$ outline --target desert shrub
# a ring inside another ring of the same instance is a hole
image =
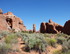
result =
[[[10,44],[2,43],[0,43],[0,54],[9,54],[7,53],[12,51],[11,46]]]
[[[62,51],[60,50],[56,50],[52,53],[55,54],[62,54]]]
[[[55,46],[55,45],[57,41],[56,39],[50,39],[49,42],[51,45],[51,46]]]
[[[29,33],[33,33],[33,31],[29,31]]]
[[[7,31],[0,31],[0,33],[2,36],[6,36],[11,33]]]
[[[62,47],[62,51],[66,53],[67,52],[70,50],[70,40],[63,42]]]
[[[53,38],[48,38],[47,36],[46,40],[48,44],[49,45],[55,47],[55,46],[57,42],[57,40]]]
[[[0,31],[0,39],[8,35],[9,34],[11,33],[7,31]]]
[[[29,33],[29,31],[22,31],[22,33]]]
[[[17,40],[17,36],[15,34],[11,34],[9,35],[5,38],[5,42],[9,44],[10,43],[11,44],[19,42]]]
[[[45,39],[46,38],[42,35],[38,34],[24,34],[23,39],[25,41],[26,47],[27,48],[30,50],[36,50],[45,51],[47,45]],[[26,50],[27,50],[27,49],[26,48]]]
[[[48,34],[44,34],[44,37],[50,37],[56,34],[50,34],[46,33]]]
[[[64,52],[68,51],[68,42],[66,41],[64,41],[62,45],[62,48],[63,52]]]
[[[70,40],[68,40],[68,47],[70,50]]]
[[[57,40],[58,45],[59,44],[63,44],[63,42],[67,40],[66,38],[62,37],[58,37],[56,38]]]
[[[63,33],[59,33],[57,34],[56,35],[56,36],[61,37],[62,36],[63,37],[67,37],[68,35]]]
[[[4,35],[3,37],[0,33],[0,40],[4,37]]]
[[[22,37],[23,36],[23,32],[17,32],[15,33],[17,37]]]
[[[52,54],[70,54],[70,50],[66,52],[63,52],[59,50],[60,51],[54,51],[54,53]]]

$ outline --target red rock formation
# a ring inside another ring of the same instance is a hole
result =
[[[40,26],[40,31],[41,33],[45,33],[46,31],[46,26],[44,22],[42,22]]]
[[[70,35],[70,20],[68,20],[65,24],[63,29],[63,33]]]
[[[46,23],[46,32],[49,33],[58,33],[58,31],[54,28],[56,27],[52,25],[54,24],[48,23]]]
[[[21,19],[17,17],[11,12],[8,12],[4,14],[0,14],[0,30],[10,30],[14,29],[16,32],[21,31],[25,31],[26,29],[26,28],[23,23]]]
[[[57,33],[62,31],[63,28],[64,27],[56,23],[51,20],[50,19],[48,23],[41,23],[40,30],[41,33]]]
[[[37,25],[33,24],[33,32],[36,32],[36,26]]]
[[[58,30],[58,32],[62,32],[63,30],[63,26],[59,25],[57,27],[56,25],[56,30]]]

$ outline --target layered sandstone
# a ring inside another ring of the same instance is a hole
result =
[[[26,26],[24,26],[23,21],[12,13],[13,12],[8,12],[3,14],[1,9],[0,12],[0,30],[9,30],[7,31],[15,30],[16,32],[21,31],[26,31]]]

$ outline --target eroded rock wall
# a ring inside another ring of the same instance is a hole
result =
[[[16,32],[21,31],[26,31],[26,26],[24,26],[23,21],[12,13],[13,12],[8,12],[3,14],[2,12],[1,14],[2,10],[0,13],[0,30],[6,30],[11,31],[13,28]]]

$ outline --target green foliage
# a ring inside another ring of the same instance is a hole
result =
[[[29,31],[22,31],[22,33],[29,33]]]
[[[63,33],[59,33],[57,34],[56,35],[56,36],[61,37],[67,37],[68,35]]]
[[[19,32],[15,33],[17,37],[22,37],[23,36],[23,32]]]
[[[66,52],[63,52],[59,50],[58,51],[54,51],[54,53],[52,54],[70,54],[70,50]]]
[[[8,35],[9,34],[11,34],[7,31],[0,31],[0,39]]]
[[[47,34],[49,33],[46,34],[45,32],[44,37],[50,37],[54,35],[55,37],[55,34]]]
[[[26,48],[30,48],[28,49],[30,50],[34,49],[32,50],[38,50],[45,51],[46,49],[47,43],[46,45],[45,37],[43,35],[37,34],[24,34],[23,38],[24,42],[25,40]]]
[[[29,33],[33,33],[33,31],[29,31]]]
[[[47,43],[52,46],[55,47],[55,45],[57,41],[56,39],[52,38],[46,38]]]
[[[3,31],[3,32],[0,32],[0,36],[2,38],[2,37],[6,36],[3,44],[0,43],[0,51],[1,53],[0,54],[6,54],[6,52],[9,52],[9,50],[11,50],[12,48],[11,49],[12,45],[16,45],[18,41],[17,39],[18,37],[21,37],[22,39],[25,42],[25,50],[31,51],[30,50],[36,50],[36,51],[41,51],[42,52],[46,50],[47,45],[49,45],[55,47],[56,46],[56,44],[62,44],[62,51],[55,51],[55,53],[54,54],[65,54],[66,52],[67,54],[70,53],[69,49],[70,50],[70,37],[67,35],[66,34],[60,33],[59,34],[42,34],[42,33],[34,33],[31,30],[30,32],[27,32],[28,31],[16,32],[16,33],[9,33],[9,32]],[[13,51],[18,51],[18,49],[17,50],[13,50]],[[5,53],[3,53],[5,51]],[[53,37],[55,37],[53,38]],[[3,50],[3,51],[2,50]],[[2,51],[2,52],[1,51]]]
[[[10,43],[11,44],[19,42],[17,40],[17,36],[15,34],[11,34],[9,35],[5,38],[5,42],[9,44]]]
[[[4,43],[0,43],[0,54],[8,54],[8,52],[11,52],[12,48],[11,50],[11,45],[9,44]]]
[[[67,40],[65,37],[57,37],[56,40],[57,38],[57,43],[62,44],[63,44],[63,42]]]
[[[58,50],[57,50],[52,53],[54,54],[62,54],[62,51]]]
[[[63,48],[63,51],[66,52],[69,50],[70,50],[70,40],[63,42],[63,46],[62,44]]]
[[[11,33],[7,31],[0,31],[0,35],[5,36],[6,36]]]

